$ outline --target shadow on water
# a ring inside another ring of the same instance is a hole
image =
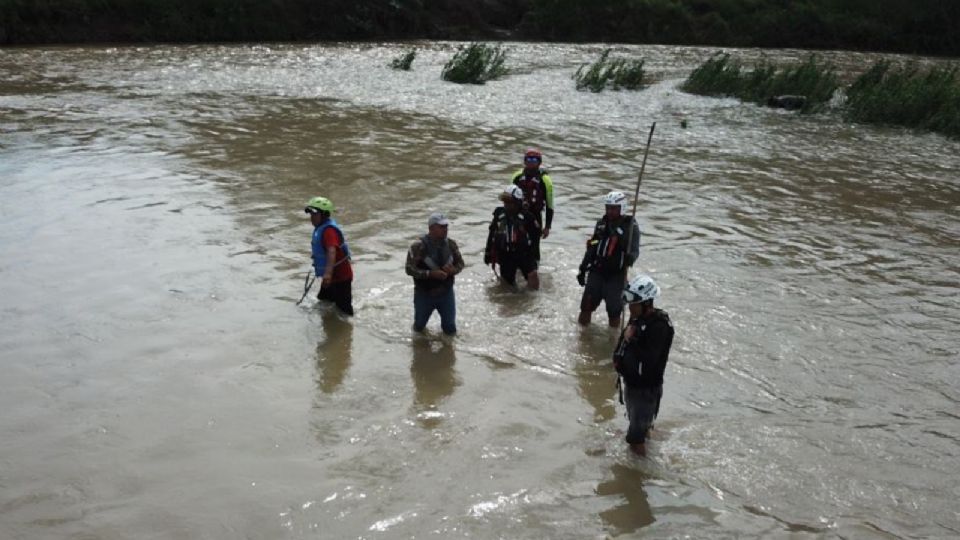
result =
[[[453,393],[455,387],[461,384],[454,368],[456,357],[454,345],[445,339],[429,339],[419,336],[412,341],[411,377],[414,385],[413,406],[423,427],[432,428],[439,424],[443,416],[438,410],[438,406]]]
[[[320,390],[325,393],[334,393],[343,382],[350,367],[353,341],[353,324],[339,316],[333,309],[322,315],[322,324],[325,336],[316,346],[317,383]]]
[[[614,419],[616,415],[615,401],[617,397],[616,384],[616,376],[612,366],[611,355],[614,345],[615,336],[612,332],[583,329],[579,334],[577,342],[579,357],[574,369],[578,384],[578,393],[594,408],[594,422],[601,423]]]
[[[622,497],[623,502],[609,509],[602,511],[599,515],[604,522],[613,529],[613,534],[618,535],[632,533],[651,524],[655,521],[643,484],[648,477],[643,471],[620,464],[611,465],[612,478],[598,484],[596,491],[597,495],[603,497]]]

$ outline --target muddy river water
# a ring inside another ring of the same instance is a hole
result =
[[[0,49],[0,539],[247,538],[740,538],[951,538],[960,533],[960,143],[935,135],[848,123],[835,114],[802,115],[683,93],[676,87],[712,50],[653,46],[617,47],[613,53],[643,58],[656,83],[641,92],[576,92],[570,75],[602,50],[598,45],[508,44],[511,76],[479,87],[441,82],[440,71],[457,44],[420,41],[412,72],[399,72],[386,65],[411,44],[249,45]],[[654,275],[677,331],[648,460],[629,453],[609,359],[615,337],[598,316],[586,330],[577,326],[577,265],[606,191],[634,189],[649,125],[658,122],[637,207],[644,234],[637,269]],[[505,290],[481,260],[490,214],[527,146],[540,146],[557,188],[555,228],[543,245],[542,290],[535,293]],[[435,316],[423,337],[412,334],[412,283],[403,270],[406,250],[435,210],[446,212],[468,265],[456,284],[459,336],[443,340]],[[302,207],[315,194],[332,198],[354,254],[356,318],[345,320],[301,296],[312,229]],[[875,54],[824,53],[847,77],[873,62]],[[803,58],[801,51],[766,51],[776,61]]]

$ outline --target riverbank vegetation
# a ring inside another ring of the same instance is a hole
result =
[[[593,92],[599,92],[609,87],[615,90],[625,89],[634,90],[642,88],[644,81],[643,60],[629,60],[621,58],[609,59],[610,49],[605,49],[598,60],[592,64],[582,64],[573,77],[575,81],[577,90],[587,89]]]
[[[748,70],[741,63],[725,54],[716,54],[695,69],[681,86],[682,90],[693,94],[724,97],[736,97],[742,100],[759,104],[765,104],[778,97],[787,95],[802,96],[796,107],[805,113],[820,110],[833,96],[840,85],[835,68],[818,60],[817,55],[811,55],[803,62],[794,66],[777,67],[767,61],[762,61]]]
[[[208,42],[399,39],[516,40],[677,44],[745,47],[873,50],[960,57],[960,2],[939,0],[592,0],[391,0],[189,0],[0,0],[0,44],[123,42]]]
[[[459,49],[453,57],[445,64],[440,77],[446,81],[463,84],[483,84],[487,81],[499,78],[507,74],[507,70],[504,66],[507,52],[499,46],[493,46],[481,43],[473,43]]]

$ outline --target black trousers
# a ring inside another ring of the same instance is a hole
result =
[[[354,315],[352,303],[352,281],[344,281],[342,282],[332,283],[325,287],[322,287],[317,297],[319,300],[332,302],[346,315]]]

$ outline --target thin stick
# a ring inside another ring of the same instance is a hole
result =
[[[302,298],[295,304],[298,306],[303,302],[310,290],[316,278],[311,279],[313,272],[312,270],[308,270],[305,277],[304,288],[304,292]]]
[[[636,222],[636,213],[640,189],[643,175],[648,157],[652,139],[657,122],[653,122],[651,126],[646,145],[644,156],[639,173],[633,202],[632,213],[633,218]],[[627,238],[627,243],[626,248],[628,251],[632,245],[632,238],[634,227],[631,225]],[[621,330],[623,329],[625,319],[624,312],[628,308],[624,306],[621,312]],[[624,273],[624,286],[628,281],[629,268]]]

